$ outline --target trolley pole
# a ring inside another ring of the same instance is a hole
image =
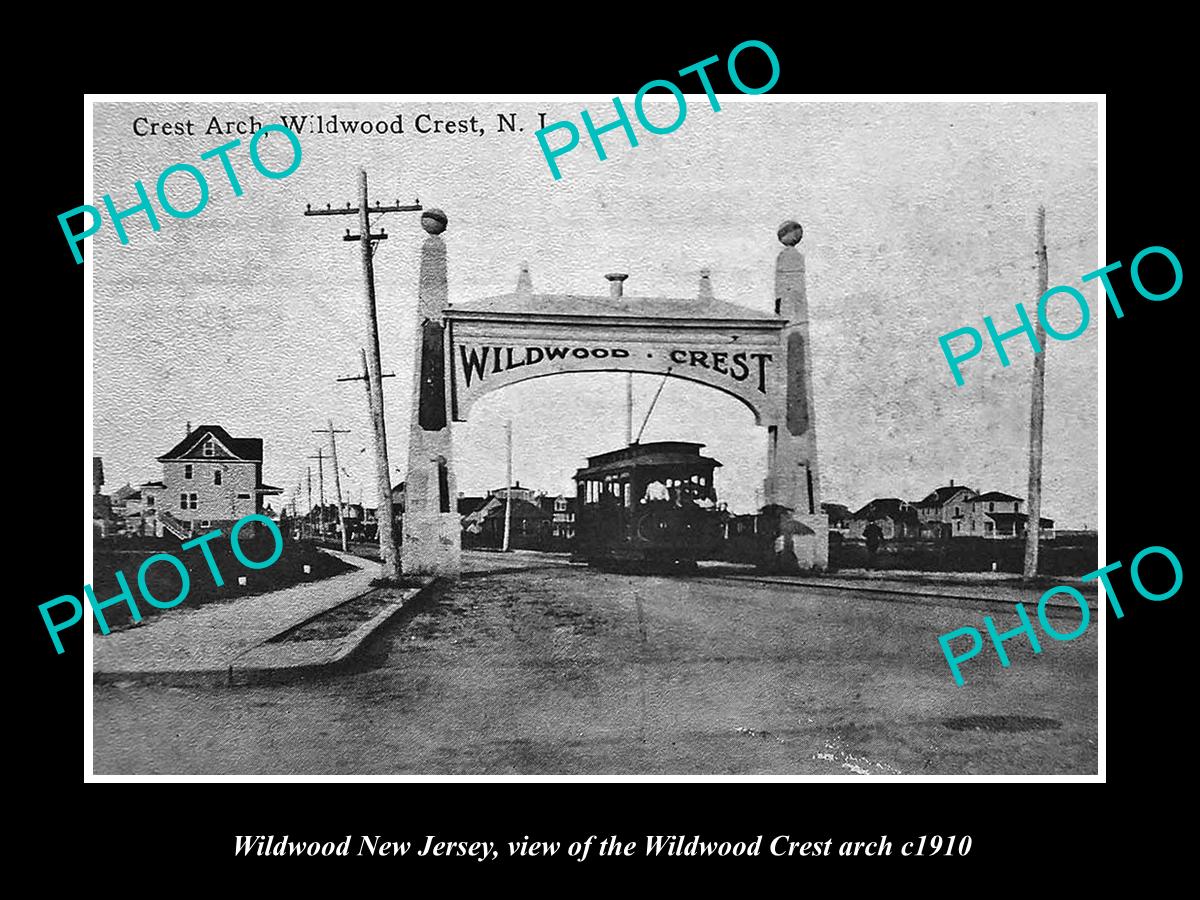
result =
[[[625,426],[625,445],[630,446],[633,442],[633,373],[627,373],[626,380],[626,400],[625,405],[626,409]]]

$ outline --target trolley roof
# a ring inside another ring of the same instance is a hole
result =
[[[579,469],[573,477],[577,480],[595,475],[650,467],[713,468],[722,466],[719,461],[699,455],[704,444],[686,442],[666,441],[643,444],[633,444],[621,449],[589,457],[587,467]]]

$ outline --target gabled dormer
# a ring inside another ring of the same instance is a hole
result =
[[[186,437],[165,454],[157,458],[159,462],[187,460],[215,460],[238,461],[261,463],[263,442],[256,438],[233,438],[221,426],[211,425],[202,425],[188,433]]]

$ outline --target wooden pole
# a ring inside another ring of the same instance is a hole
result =
[[[512,424],[510,419],[505,426],[506,433],[507,461],[505,523],[502,551],[508,552],[510,548],[512,497]]]
[[[329,418],[327,431],[314,429],[314,433],[328,433],[330,441],[338,512],[339,526],[341,530],[341,543],[343,552],[348,552],[348,542],[346,526],[346,516],[340,484],[340,476],[336,445],[336,434],[351,432],[345,429],[334,429],[333,420]]]
[[[380,349],[372,256],[373,243],[371,239],[368,207],[367,174],[365,169],[359,171],[359,222],[368,329],[367,370],[370,395],[372,399],[371,412],[375,442],[376,469],[379,495],[378,528],[385,575],[395,578],[400,577],[400,555],[394,539],[393,524],[392,497],[382,390]]]
[[[336,445],[336,438],[332,420],[328,421],[333,464],[341,534],[342,552],[348,551],[348,543],[345,510],[342,500]]]
[[[1030,452],[1028,494],[1028,513],[1024,567],[1024,579],[1033,579],[1037,575],[1039,551],[1043,448],[1045,359],[1046,355],[1046,335],[1040,314],[1036,317],[1035,334],[1041,352],[1035,354],[1032,393],[1030,427]],[[1048,262],[1045,238],[1045,207],[1038,207],[1037,219],[1038,299],[1042,297],[1048,289]]]

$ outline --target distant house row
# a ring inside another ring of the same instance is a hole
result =
[[[512,489],[510,543],[522,547],[551,546],[573,539],[575,534],[575,498],[564,495],[551,495],[522,486],[517,482]],[[500,487],[483,496],[458,496],[457,505],[465,541],[472,546],[501,546],[503,541],[507,488]],[[377,540],[377,509],[358,503],[345,503],[345,514],[350,540]],[[315,532],[335,536],[340,532],[337,504],[329,503],[324,506],[316,505],[301,517]],[[393,514],[398,526],[402,525],[405,502],[405,483],[401,482],[392,488]]]
[[[517,481],[511,489],[510,542],[525,546],[551,545],[573,540],[575,536],[576,498],[572,496],[546,494],[523,486]],[[461,516],[464,540],[469,544],[484,546],[502,546],[505,526],[508,487],[501,487],[488,492],[487,497],[459,497],[458,510]]]
[[[1021,510],[1024,499],[999,491],[979,492],[967,486],[957,485],[951,480],[949,485],[938,488],[920,501],[907,501],[896,498],[876,498],[852,514],[844,505],[833,503],[821,504],[829,517],[830,529],[852,539],[864,539],[866,530],[872,524],[877,525],[884,540],[940,539],[969,537],[991,539],[1022,538],[1027,531],[1028,515]],[[1039,522],[1041,538],[1055,538],[1054,520],[1042,517]]]

